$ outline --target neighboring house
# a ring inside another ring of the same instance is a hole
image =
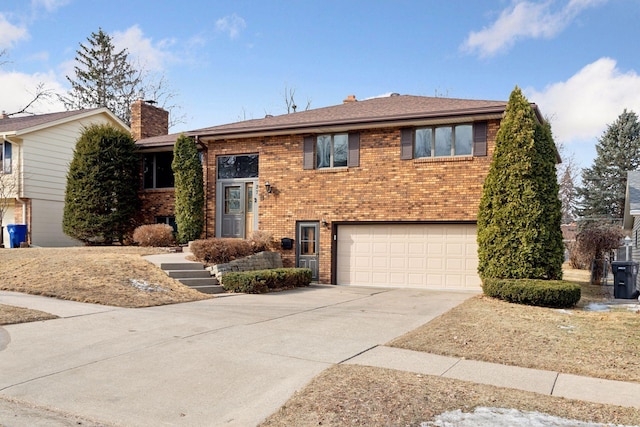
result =
[[[640,262],[640,175],[640,171],[628,171],[627,178],[623,224],[623,229],[631,238],[631,258],[633,261]],[[640,285],[640,280],[636,283]],[[626,248],[621,249],[626,251]]]
[[[27,224],[27,241],[33,246],[67,246],[80,244],[62,232],[62,220],[67,174],[76,143],[84,128],[92,124],[110,124],[128,131],[128,127],[106,108],[91,109],[11,118],[0,118],[1,156],[3,182],[11,182],[9,193],[3,195],[9,207],[3,219],[5,247],[9,247],[9,238],[6,228],[6,224]]]
[[[499,127],[507,102],[394,95],[361,101],[350,95],[341,105],[194,130],[184,134],[194,137],[202,150],[206,188],[206,237],[248,237],[255,230],[271,233],[277,241],[292,239],[292,248],[282,250],[285,265],[310,267],[320,283],[454,289],[478,289],[480,285],[477,269],[476,219],[484,180],[488,172]],[[157,135],[136,141],[144,156],[144,187],[141,191],[143,219],[147,223],[173,221],[173,179],[170,173],[171,151],[178,135]],[[532,104],[538,119],[543,120],[536,106]]]

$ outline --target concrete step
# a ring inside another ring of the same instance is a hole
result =
[[[191,286],[189,287],[193,289],[206,294],[214,294],[223,293],[225,292],[224,288],[220,285],[204,285],[202,286]]]
[[[190,287],[201,286],[214,286],[218,285],[218,280],[214,277],[210,277],[206,278],[184,278],[176,279],[185,285]]]
[[[203,269],[201,270],[165,270],[168,275],[173,278],[179,279],[184,278],[210,278],[212,277],[209,271]]]
[[[203,270],[204,268],[203,264],[196,262],[184,262],[180,263],[161,263],[160,266],[161,269],[166,271],[185,270]]]

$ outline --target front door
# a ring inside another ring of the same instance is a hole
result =
[[[319,278],[319,222],[299,222],[297,229],[297,266],[301,268],[309,268],[312,272],[312,280],[316,282]]]

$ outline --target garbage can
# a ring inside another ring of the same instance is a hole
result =
[[[26,242],[27,230],[27,225],[19,224],[7,224],[7,231],[9,235],[10,244],[10,248],[19,248],[21,242]]]
[[[638,272],[638,268],[639,264],[637,262],[629,261],[615,261],[611,263],[614,277],[614,298],[619,299],[632,299],[637,297],[636,284],[636,280]]]

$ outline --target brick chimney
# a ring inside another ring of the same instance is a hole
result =
[[[357,102],[356,96],[354,95],[348,95],[346,99],[343,100],[343,104],[351,103],[353,102]]]
[[[168,135],[168,124],[169,112],[153,105],[154,101],[146,101],[139,99],[134,102],[131,107],[131,133],[135,141],[150,137],[164,135]]]

